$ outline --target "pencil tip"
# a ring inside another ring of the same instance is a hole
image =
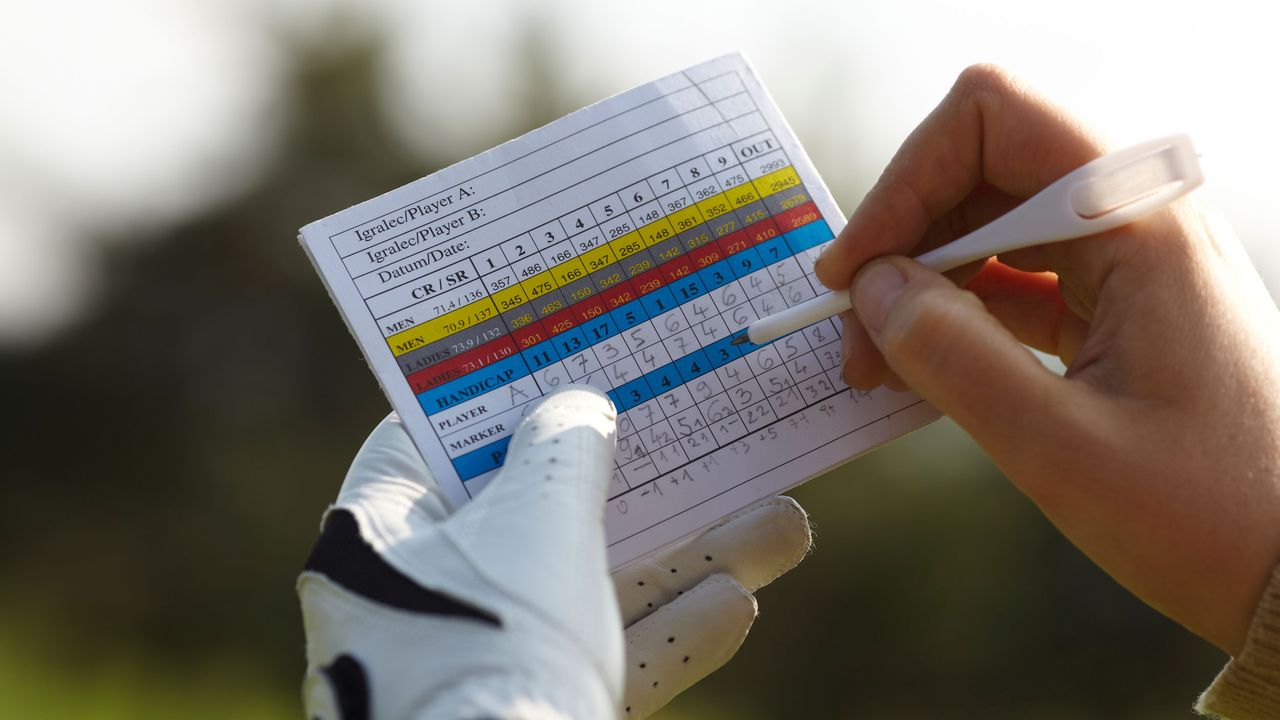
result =
[[[748,334],[744,333],[743,334],[733,339],[730,344],[733,345],[739,345],[748,343],[750,340]]]

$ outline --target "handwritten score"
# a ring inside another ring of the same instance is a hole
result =
[[[597,103],[475,157],[305,227],[301,241],[439,484],[455,506],[472,498],[501,467],[512,431],[535,400],[559,385],[585,382],[606,392],[619,410],[618,444],[607,511],[611,563],[615,568],[653,552],[760,498],[769,497],[932,420],[937,412],[912,394],[851,391],[839,378],[839,325],[828,319],[764,346],[729,344],[750,322],[825,292],[812,274],[813,261],[843,222],[836,204],[757,76],[739,54],[698,65]]]

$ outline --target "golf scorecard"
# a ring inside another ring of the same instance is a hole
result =
[[[776,494],[934,419],[938,412],[911,393],[853,391],[840,380],[840,324],[829,318],[763,346],[730,343],[749,323],[823,293],[812,271],[814,260],[843,223],[840,211],[756,73],[741,55],[729,55],[683,70],[579,110],[507,143],[302,228],[301,241],[367,360],[444,493],[456,508],[473,496],[500,470],[515,426],[543,395],[564,384],[585,383],[606,392],[618,410],[617,451],[605,509],[610,562],[615,569],[652,553],[756,501]]]

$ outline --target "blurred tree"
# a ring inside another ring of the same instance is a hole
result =
[[[0,606],[79,638],[65,659],[73,666],[99,663],[131,647],[178,661],[228,654],[271,672],[281,687],[293,688],[301,674],[301,635],[292,584],[349,461],[366,433],[387,411],[387,404],[304,254],[294,241],[299,226],[410,181],[459,158],[442,146],[437,157],[416,157],[394,138],[376,109],[377,37],[358,31],[340,54],[298,47],[284,141],[264,176],[235,200],[100,258],[109,282],[89,319],[37,352],[0,356],[0,388],[6,420],[0,443],[10,480],[0,488],[0,500],[11,513],[0,529],[0,565],[6,578]],[[521,126],[544,123],[567,111],[554,94],[529,92],[510,118]],[[526,43],[528,88],[550,84],[543,34],[531,24]]]

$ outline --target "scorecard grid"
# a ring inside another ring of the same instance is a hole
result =
[[[427,191],[389,209],[325,233],[334,260],[367,313],[357,320],[324,270],[325,281],[442,486],[472,497],[502,465],[511,434],[532,403],[561,384],[586,382],[608,394],[618,411],[618,440],[606,514],[611,554],[625,562],[646,550],[637,537],[666,524],[655,543],[692,531],[674,520],[707,503],[739,503],[752,483],[799,459],[815,470],[832,466],[831,444],[843,438],[856,453],[920,423],[919,400],[906,394],[852,392],[839,378],[839,327],[829,318],[763,346],[730,344],[751,322],[824,293],[812,272],[813,260],[831,239],[835,204],[742,58],[731,56],[649,84],[596,105],[420,182]],[[406,396],[422,411],[429,437],[405,405]],[[371,328],[380,334],[384,352],[367,340]],[[457,479],[441,478],[442,459]],[[439,186],[448,174],[468,176]]]

